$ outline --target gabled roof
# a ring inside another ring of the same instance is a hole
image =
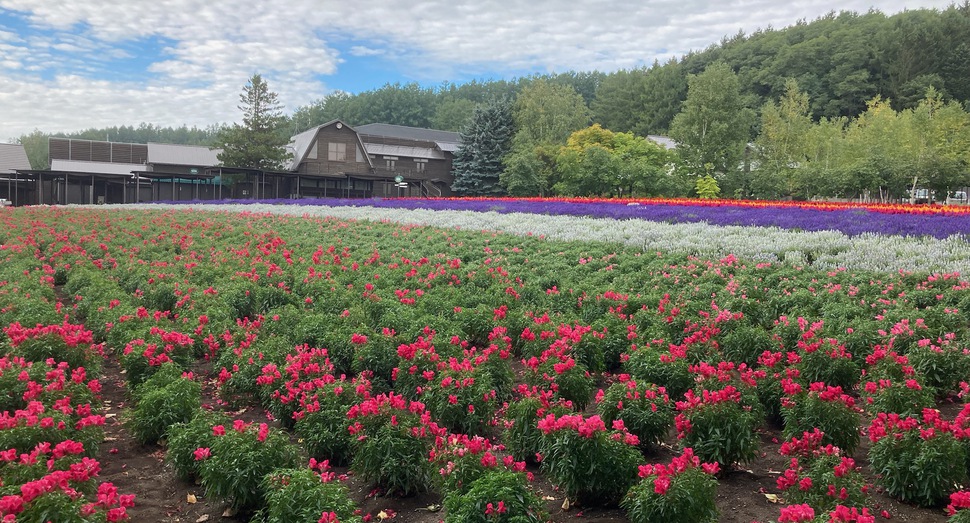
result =
[[[151,143],[147,144],[148,152],[148,163],[176,165],[215,166],[219,164],[218,155],[223,151],[219,149],[213,149],[203,146]]]
[[[25,150],[23,144],[0,144],[0,173],[11,174],[18,170],[29,170],[31,167]]]
[[[358,133],[352,128],[341,121],[336,119],[324,124],[314,127],[296,135],[292,136],[288,148],[293,151],[293,156],[289,164],[286,168],[291,171],[296,171],[305,158],[317,136],[320,129],[337,124],[357,133],[357,140],[362,151],[366,151],[366,147],[360,138],[360,133]],[[371,160],[365,153],[365,159],[372,168],[373,166]]]
[[[418,141],[434,142],[444,144],[456,144],[460,143],[460,134],[455,132],[435,130],[388,124],[376,123],[358,126],[354,129],[360,134],[363,135],[407,139]]]

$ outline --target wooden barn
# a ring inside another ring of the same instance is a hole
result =
[[[459,133],[385,124],[370,124],[352,128],[337,119],[294,136],[290,145],[294,154],[289,170],[299,175],[291,197],[346,197],[351,198],[409,196],[446,196],[451,194],[453,155],[460,141]]]

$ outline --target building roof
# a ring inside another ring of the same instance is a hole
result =
[[[292,151],[293,155],[289,163],[286,168],[290,171],[294,171],[298,170],[300,163],[304,160],[316,137],[320,129],[336,124],[340,128],[345,127],[350,130],[356,132],[355,130],[341,121],[336,119],[326,123],[312,128],[291,137],[291,141],[287,147]],[[360,138],[359,132],[357,135],[357,140],[362,149],[367,150]],[[369,158],[365,156],[366,161],[373,168]]]
[[[26,152],[22,144],[0,144],[0,173],[11,174],[18,170],[26,170],[31,168]]]
[[[665,149],[670,150],[675,149],[677,145],[676,141],[675,141],[669,137],[660,135],[648,135],[647,138],[655,143],[664,147]]]
[[[426,148],[410,146],[393,145],[377,144],[364,142],[364,146],[367,154],[373,155],[399,156],[404,157],[434,159],[445,159],[444,154],[440,151],[433,148]]]
[[[219,164],[218,156],[223,150],[202,146],[154,143],[147,143],[148,151],[148,162],[155,164],[184,165],[197,166],[214,166]]]
[[[460,134],[456,132],[445,131],[379,123],[373,123],[365,125],[354,127],[358,134],[372,136],[406,139],[439,143],[439,147],[443,144],[460,144]]]
[[[72,160],[51,159],[51,171],[97,174],[131,175],[132,171],[141,171],[145,169],[144,164],[115,163]]]

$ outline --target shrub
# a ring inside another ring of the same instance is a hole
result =
[[[169,331],[156,326],[152,326],[146,339],[133,339],[126,344],[121,357],[121,364],[125,372],[128,383],[136,386],[141,384],[157,371],[159,367],[168,362],[174,362],[184,369],[191,360],[194,341],[191,336],[173,330]]]
[[[232,428],[219,430],[219,426],[213,427],[214,438],[211,447],[196,448],[195,458],[200,461],[198,468],[199,476],[207,494],[220,498],[239,509],[256,509],[264,503],[266,493],[262,482],[263,477],[277,469],[296,467],[298,451],[285,434],[262,423],[257,428],[236,419]]]
[[[966,448],[954,435],[954,426],[940,418],[938,410],[925,409],[921,419],[911,417],[903,418],[896,414],[879,413],[869,426],[869,437],[872,444],[869,453],[872,470],[881,476],[881,483],[888,494],[903,501],[925,506],[934,506],[942,503],[958,484],[965,484],[967,477],[967,468],[953,465],[966,462]]]
[[[736,462],[746,462],[754,458],[758,447],[758,439],[755,429],[760,425],[760,420],[750,407],[743,406],[741,394],[734,386],[730,385],[721,390],[713,391],[704,389],[698,397],[692,390],[685,393],[685,400],[675,404],[679,412],[675,418],[675,426],[678,432],[677,437],[682,447],[690,447],[702,461],[717,463],[724,467]]]
[[[16,321],[3,329],[12,348],[12,355],[23,357],[26,361],[41,362],[51,359],[57,362],[66,362],[70,368],[86,367],[90,372],[99,369],[103,355],[103,346],[93,343],[93,333],[82,325],[73,325],[65,321],[60,324],[38,326],[26,328]]]
[[[970,354],[963,349],[952,345],[948,339],[939,346],[931,343],[927,340],[921,340],[916,348],[910,350],[907,356],[923,384],[935,391],[936,395],[943,397],[960,390],[960,381],[970,374]]]
[[[934,406],[933,393],[923,388],[917,380],[911,378],[903,380],[880,379],[876,381],[867,381],[862,384],[862,397],[871,412],[895,413],[905,417],[920,415],[923,409]]]
[[[563,491],[568,498],[583,504],[597,504],[608,505],[616,503],[636,480],[637,465],[643,457],[637,449],[639,439],[625,430],[621,421],[614,422],[612,430],[608,430],[599,415],[585,418],[580,414],[566,415],[557,418],[555,414],[549,414],[537,423],[543,434],[541,448],[542,468]]]
[[[807,329],[797,343],[799,361],[795,366],[799,369],[802,379],[807,383],[822,382],[828,385],[841,387],[846,390],[852,389],[859,380],[860,374],[860,367],[843,345],[833,338],[819,338],[817,332],[822,326],[822,322],[817,322]]]
[[[160,370],[151,378],[135,390],[136,404],[131,412],[127,425],[136,439],[144,445],[156,442],[167,435],[170,425],[191,420],[201,406],[201,385],[190,377],[180,376],[181,372],[173,363],[166,363],[163,367],[171,370]],[[168,374],[173,371],[177,374],[173,380]]]
[[[683,454],[672,459],[669,465],[640,465],[639,470],[640,482],[632,486],[620,504],[626,510],[629,520],[638,522],[659,521],[675,523],[712,523],[718,520],[718,512],[715,502],[717,482],[713,475],[719,471],[719,466],[715,463],[703,463],[693,453],[690,447],[684,449]]]
[[[792,457],[789,466],[777,480],[777,485],[788,503],[807,504],[818,511],[823,512],[834,511],[837,505],[862,508],[866,503],[868,487],[864,478],[852,458],[843,455],[838,447],[828,446],[818,448],[811,457]]]
[[[577,409],[582,410],[589,402],[594,389],[594,384],[592,378],[584,365],[580,364],[569,354],[550,349],[537,358],[533,357],[524,362],[531,372],[527,376],[527,381],[529,385],[544,387],[553,392],[556,396],[572,403]]]
[[[434,418],[442,425],[453,431],[469,434],[482,434],[493,421],[497,407],[496,392],[490,375],[467,358],[462,360],[450,358],[447,363],[442,364],[436,379],[423,389],[422,396]]]
[[[195,451],[199,448],[212,448],[216,437],[213,432],[213,426],[223,426],[230,423],[230,419],[222,414],[197,409],[195,416],[186,423],[177,423],[169,428],[167,444],[166,461],[172,465],[177,476],[184,481],[190,481],[199,477],[198,468],[200,461],[196,459]]]
[[[327,471],[327,466],[325,462],[319,466],[320,473],[311,468],[295,469],[280,469],[266,475],[263,479],[261,488],[265,492],[266,505],[254,520],[269,523],[318,523],[323,513],[331,513],[342,523],[358,523],[363,520],[356,513],[357,509],[354,503],[349,497],[349,489],[338,481],[334,473]],[[311,460],[311,467],[317,463]]]
[[[112,483],[103,483],[96,486],[95,480],[100,470],[100,464],[96,460],[83,456],[85,449],[80,442],[67,440],[53,446],[48,443],[40,444],[28,453],[20,454],[13,450],[0,453],[0,477],[3,485],[0,489],[0,516],[6,521],[47,521],[88,523],[128,520],[127,509],[134,505],[134,495],[120,495]],[[86,497],[95,496],[93,503]]]
[[[348,431],[350,424],[346,413],[356,402],[358,397],[354,390],[359,388],[363,393],[368,385],[365,381],[348,382],[341,380],[319,386],[299,400],[303,409],[294,414],[295,424],[294,431],[302,440],[307,452],[310,456],[319,460],[326,460],[335,465],[346,465],[351,460],[351,437]]]
[[[524,460],[532,463],[536,462],[536,456],[541,451],[542,433],[536,424],[549,413],[560,416],[570,413],[572,408],[562,402],[551,402],[551,392],[528,388],[523,384],[519,391],[526,396],[511,402],[504,409],[503,421],[504,427],[502,440],[506,446],[506,450],[518,460]]]
[[[428,459],[435,437],[443,435],[445,431],[432,422],[430,414],[420,402],[409,402],[401,396],[390,393],[369,398],[359,404],[352,406],[347,413],[348,420],[352,423],[349,429],[354,457],[350,468],[365,479],[376,483],[390,492],[405,495],[425,491],[431,486],[432,464]]]
[[[677,358],[668,353],[649,347],[641,347],[630,352],[628,358],[621,364],[621,368],[638,382],[651,383],[664,387],[670,397],[676,399],[682,398],[684,394],[693,386],[694,380],[689,371],[689,365],[685,358]]]
[[[858,412],[853,398],[843,393],[840,386],[828,386],[820,382],[811,383],[807,391],[794,381],[786,379],[781,382],[787,396],[782,398],[782,413],[785,425],[783,434],[787,439],[817,427],[825,435],[823,443],[836,445],[848,454],[852,454],[860,441]]]
[[[444,506],[447,512],[444,522],[449,523],[539,523],[548,521],[548,515],[545,510],[544,503],[540,496],[530,487],[525,473],[501,469],[487,471],[469,485],[467,489],[452,491],[444,497]]]
[[[673,409],[665,389],[652,384],[639,384],[627,375],[620,375],[619,382],[611,385],[605,392],[601,390],[597,395],[598,411],[604,422],[611,425],[615,420],[622,420],[628,431],[637,436],[642,444],[662,442],[673,424]]]

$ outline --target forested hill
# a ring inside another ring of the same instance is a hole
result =
[[[889,16],[877,11],[831,13],[811,22],[804,22],[782,29],[763,29],[749,35],[741,34],[727,38],[709,48],[665,63],[643,68],[610,73],[584,72],[542,76],[554,83],[572,85],[590,105],[596,121],[608,129],[645,135],[665,133],[687,94],[687,75],[701,73],[711,62],[724,61],[738,73],[748,107],[756,110],[783,95],[786,78],[794,78],[810,98],[813,117],[858,116],[875,95],[890,99],[897,110],[914,107],[932,85],[947,98],[970,102],[970,1],[943,10],[913,10]],[[457,130],[476,103],[492,95],[512,95],[538,76],[510,81],[474,82],[425,90],[414,84],[389,86],[355,95],[338,93],[294,112],[294,127],[302,129],[337,118],[356,124],[382,122]]]
[[[665,134],[687,95],[687,75],[700,73],[711,63],[722,60],[737,72],[747,107],[758,111],[768,101],[777,100],[784,92],[786,79],[794,78],[810,100],[812,117],[855,117],[866,109],[866,103],[877,95],[890,100],[896,110],[914,107],[932,85],[946,99],[956,99],[970,108],[970,0],[943,10],[912,10],[889,16],[878,11],[830,13],[810,22],[804,21],[783,29],[766,28],[753,33],[726,37],[708,49],[644,68],[611,72],[572,72],[504,80],[485,80],[427,88],[414,84],[392,84],[362,93],[334,93],[315,103],[298,108],[279,129],[288,136],[336,118],[355,126],[375,122],[457,131],[468,119],[476,104],[495,96],[514,98],[521,88],[541,77],[554,84],[571,85],[586,101],[596,122],[611,130],[640,134]],[[93,129],[70,136],[135,142],[150,141],[197,144],[209,143],[219,127],[168,129],[144,124],[136,128]],[[46,139],[47,133],[36,132],[21,139]]]

